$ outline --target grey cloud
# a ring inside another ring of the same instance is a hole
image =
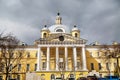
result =
[[[120,33],[120,14],[120,0],[50,0],[52,1],[48,0],[0,0],[0,20],[5,20],[2,22],[5,22],[7,20],[11,22],[14,27],[13,31],[10,26],[9,28],[9,25],[5,25],[8,27],[6,27],[9,32],[13,32],[17,37],[26,42],[30,44],[32,44],[34,40],[39,38],[40,36],[39,30],[46,24],[49,26],[53,25],[55,20],[56,14],[58,11],[60,12],[63,19],[62,23],[69,26],[70,30],[72,28],[75,23],[80,29],[81,31],[81,37],[86,39],[88,40],[88,44],[94,41],[99,41],[102,43],[109,43],[113,41],[113,40],[118,41],[120,42],[120,38],[118,37]],[[4,23],[1,22],[0,25],[4,26]]]

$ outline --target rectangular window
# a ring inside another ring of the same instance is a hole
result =
[[[20,75],[17,75],[17,80],[20,80]]]
[[[26,69],[26,71],[29,71],[30,67],[30,64],[27,64]]]
[[[22,53],[19,53],[19,57],[22,57]]]
[[[37,57],[38,53],[39,52],[36,52],[35,57]]]
[[[10,53],[10,58],[13,58],[14,54],[15,53]]]
[[[92,52],[90,52],[90,57],[94,57],[92,55]]]
[[[109,70],[109,63],[106,63],[106,69]]]
[[[101,63],[98,63],[99,70],[103,69],[102,68]]]
[[[0,76],[0,80],[2,80],[3,76]]]
[[[45,70],[46,68],[46,62],[43,62],[42,65],[42,69]]]
[[[29,58],[30,57],[30,53],[28,52],[27,54],[27,58]]]
[[[70,74],[70,78],[73,78],[74,76],[74,74]]]
[[[63,62],[59,62],[59,67],[60,69],[64,69],[64,63]]]
[[[100,52],[97,52],[98,58],[100,56]]]
[[[22,70],[21,69],[21,64],[18,64],[18,71]]]
[[[34,71],[38,70],[37,69],[37,64],[35,64]]]
[[[12,71],[12,64],[10,64],[10,71]]]
[[[78,50],[77,52],[77,56],[81,56],[81,52]]]
[[[77,62],[77,68],[80,69],[80,62]]]
[[[8,77],[8,80],[10,80],[12,77],[10,74]]]
[[[107,56],[107,52],[104,52],[104,55]]]
[[[5,52],[3,55],[2,53],[2,57],[5,57],[6,56]]]
[[[3,72],[5,67],[4,63],[3,65],[2,63],[0,66],[0,72]]]
[[[43,51],[43,56],[46,56],[46,51]]]
[[[91,70],[94,70],[94,65],[95,64],[91,63]]]
[[[114,68],[118,67],[117,66],[117,63],[114,63]]]

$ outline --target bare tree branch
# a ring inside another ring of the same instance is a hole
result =
[[[23,53],[24,51],[24,46],[21,46],[21,50],[16,49],[19,47],[20,47],[19,42],[20,42],[16,37],[11,34],[3,35],[3,33],[1,33],[0,36],[0,52],[1,50],[0,59],[0,66],[4,66],[4,68],[4,70],[0,69],[2,70],[2,74],[3,72],[6,76],[6,80],[7,80],[9,75],[10,75],[10,72],[12,75],[12,71],[17,67],[20,62],[20,61],[23,57],[23,54],[20,53]],[[19,53],[20,54],[22,55],[20,56],[18,56]],[[3,68],[3,67],[0,67],[1,68]]]

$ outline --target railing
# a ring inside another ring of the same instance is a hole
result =
[[[81,41],[72,42],[74,41],[40,41],[36,43],[40,44],[85,44],[85,41],[83,40],[79,40]]]

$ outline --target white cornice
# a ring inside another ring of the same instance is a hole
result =
[[[57,44],[59,45],[55,44],[47,44],[49,45],[45,44],[46,45],[41,44],[41,46],[39,43],[38,47],[85,47],[85,44],[71,44],[73,45],[69,44]]]

